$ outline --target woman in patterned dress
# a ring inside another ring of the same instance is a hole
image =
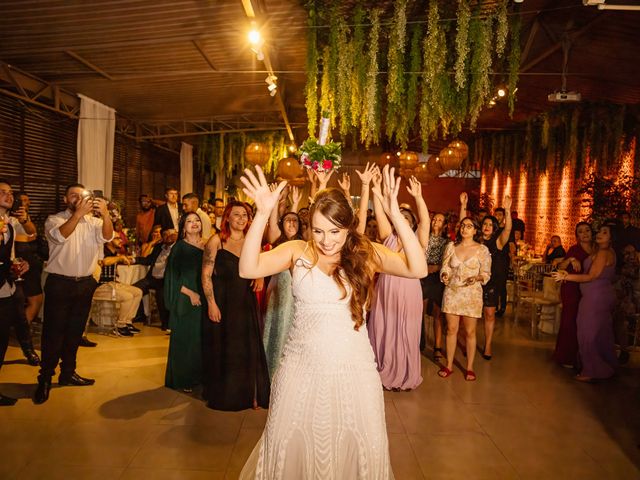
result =
[[[438,373],[444,379],[452,374],[458,330],[461,318],[465,329],[467,361],[465,380],[473,381],[477,378],[473,368],[476,346],[476,331],[477,321],[481,317],[483,308],[483,293],[482,286],[489,281],[491,273],[491,257],[487,247],[479,243],[481,231],[478,223],[470,217],[464,217],[460,223],[455,242],[447,245],[440,274],[440,278],[445,285],[442,308],[442,312],[446,314],[447,324],[446,344],[447,348],[447,366],[442,366]]]
[[[423,249],[400,211],[397,200],[399,184],[387,166],[384,171],[384,194],[374,187],[374,194],[382,198],[383,206],[404,246],[404,254],[396,253],[379,244],[373,243],[356,231],[358,220],[347,198],[337,188],[318,191],[310,212],[311,240],[307,242],[296,240],[286,242],[271,251],[260,253],[260,240],[269,215],[284,184],[271,193],[261,168],[256,167],[257,176],[245,169],[244,192],[255,201],[257,212],[246,237],[240,260],[240,275],[248,277],[262,277],[291,269],[295,303],[295,315],[279,366],[273,378],[270,408],[264,432],[240,475],[242,480],[322,479],[393,480],[385,423],[383,391],[364,323],[364,310],[370,301],[374,273],[378,271],[418,279],[426,274],[427,268]]]

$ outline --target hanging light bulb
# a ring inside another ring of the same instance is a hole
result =
[[[506,90],[503,88],[499,88],[497,92],[498,97],[504,97],[506,94]]]
[[[260,45],[262,42],[262,38],[260,33],[257,29],[253,28],[249,33],[248,36],[249,42],[253,45]]]

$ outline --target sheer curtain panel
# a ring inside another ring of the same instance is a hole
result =
[[[115,128],[115,110],[83,95],[78,95],[81,100],[77,142],[78,168],[78,181],[91,190],[102,190],[106,198],[111,198],[113,166],[113,159]]]
[[[184,142],[181,144],[180,159],[180,196],[193,192],[193,146]]]

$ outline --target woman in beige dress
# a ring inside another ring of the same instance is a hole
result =
[[[482,314],[483,302],[483,295],[482,286],[489,281],[491,273],[491,257],[488,248],[478,242],[481,233],[479,226],[475,220],[469,217],[464,217],[460,223],[455,242],[447,245],[444,255],[440,276],[442,281],[445,285],[442,307],[442,312],[446,314],[447,324],[446,344],[447,350],[447,366],[443,366],[438,373],[441,377],[446,378],[452,374],[458,330],[461,318],[465,329],[466,341],[467,365],[464,380],[473,381],[477,378],[473,370],[473,364],[476,347],[476,324]]]

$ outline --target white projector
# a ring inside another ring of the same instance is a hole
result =
[[[581,94],[577,92],[566,92],[563,91],[559,92],[555,92],[548,95],[548,102],[577,102],[581,101]]]

